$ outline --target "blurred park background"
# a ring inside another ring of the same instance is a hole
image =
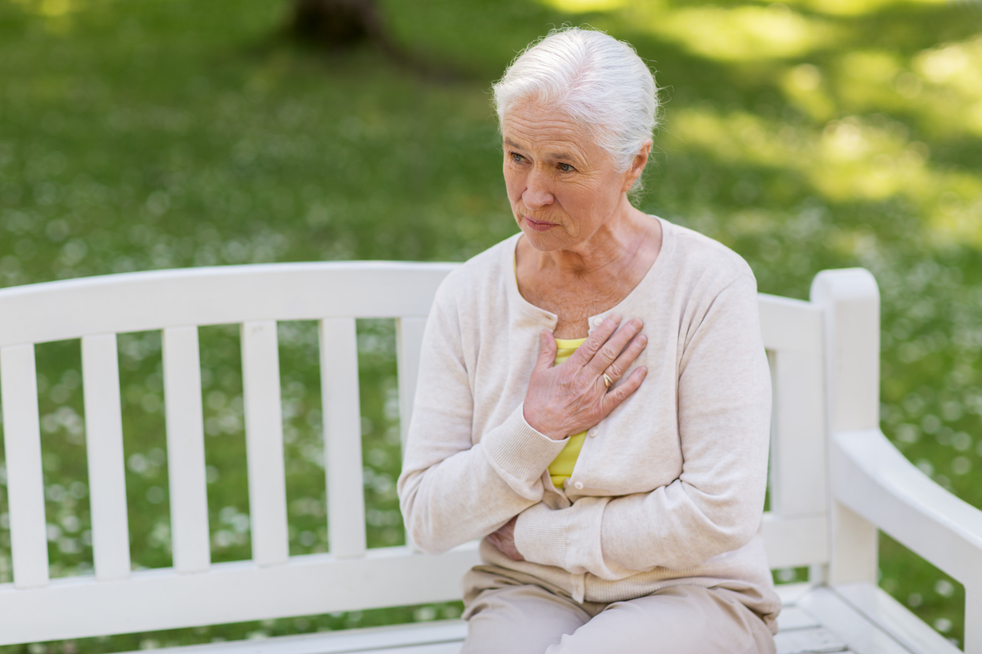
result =
[[[1,0],[0,5],[0,287],[125,271],[241,263],[359,259],[462,261],[515,232],[500,177],[501,153],[488,90],[510,60],[530,41],[565,23],[593,25],[632,43],[657,72],[665,109],[639,207],[723,241],[750,261],[762,291],[806,299],[812,277],[824,268],[864,266],[880,283],[883,305],[882,419],[885,433],[926,475],[982,508],[982,272],[982,2],[930,0],[788,0],[784,3],[684,0],[381,0],[367,37],[346,42],[291,27],[295,5],[286,0]],[[78,341],[37,347],[50,559],[55,578],[92,572]],[[120,355],[133,565],[144,569],[171,565],[159,333],[121,335]],[[213,561],[248,559],[250,551],[237,329],[219,326],[201,330]],[[291,553],[327,551],[316,349],[315,325],[289,322],[280,326]],[[393,328],[388,321],[359,321],[369,545],[377,547],[404,543],[394,486],[400,468]],[[459,603],[7,647],[3,653],[58,654],[92,653],[458,616]],[[963,588],[886,537],[882,539],[881,586],[950,639],[962,636]],[[0,584],[12,581],[4,476],[0,467]],[[779,583],[803,578],[801,570],[780,570]]]

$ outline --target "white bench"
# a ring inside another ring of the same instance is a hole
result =
[[[355,318],[393,317],[397,325],[399,385],[403,435],[409,419],[423,325],[436,287],[453,265],[363,262],[240,266],[128,274],[0,289],[0,370],[14,582],[0,586],[0,644],[25,643],[444,601],[459,598],[459,578],[478,560],[474,543],[436,557],[405,547],[366,549]],[[875,280],[864,270],[825,271],[816,277],[809,302],[760,295],[763,334],[771,364],[775,395],[768,513],[764,517],[764,534],[772,568],[810,567],[810,582],[778,587],[785,603],[778,643],[780,652],[954,652],[958,650],[877,587],[877,529],[884,531],[966,585],[966,652],[982,654],[982,514],[937,486],[904,459],[879,432],[879,301]],[[81,338],[95,575],[49,580],[34,343]],[[174,568],[131,572],[124,471],[116,333],[162,329],[166,423]],[[211,564],[197,326],[240,323],[241,331],[253,561]],[[276,320],[319,320],[330,553],[289,557]],[[466,628],[460,620],[189,647],[182,651],[312,654],[343,652],[456,653]]]

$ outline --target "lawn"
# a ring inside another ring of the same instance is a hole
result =
[[[332,52],[291,40],[284,32],[288,3],[252,0],[9,0],[0,5],[0,287],[124,271],[256,262],[367,259],[462,261],[515,232],[500,176],[500,150],[488,89],[514,55],[533,39],[566,22],[593,25],[631,42],[656,71],[665,107],[639,207],[723,241],[749,260],[763,292],[806,298],[812,276],[826,268],[864,266],[876,274],[883,300],[882,420],[885,432],[920,469],[970,503],[982,508],[982,486],[973,482],[982,457],[982,4],[920,0],[790,0],[784,4],[600,0],[382,0],[387,27],[402,51],[427,64],[420,71],[367,46]],[[86,574],[92,569],[78,341],[37,347],[50,559],[53,577]],[[144,569],[171,565],[159,333],[120,336],[121,383],[133,562]],[[235,327],[218,326],[201,330],[213,561],[250,557],[238,336]],[[280,325],[291,553],[327,551],[322,457],[315,325],[301,322]],[[359,322],[363,438],[370,547],[404,542],[394,489],[399,457],[393,328],[389,321]],[[449,604],[2,648],[4,653],[90,653],[459,615],[460,606]],[[881,547],[881,585],[947,637],[961,639],[964,592],[959,585],[884,537]],[[11,580],[4,474],[0,474],[0,584]],[[777,571],[779,581],[794,580],[800,571]]]

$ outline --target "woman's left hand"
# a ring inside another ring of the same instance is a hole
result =
[[[518,515],[516,515],[504,525],[487,536],[488,541],[503,553],[511,559],[515,561],[525,561],[524,557],[519,553],[515,544],[514,533],[516,523]]]

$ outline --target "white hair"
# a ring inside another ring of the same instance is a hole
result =
[[[657,122],[658,102],[656,85],[651,71],[631,46],[597,30],[565,27],[550,32],[546,37],[532,44],[511,63],[500,81],[493,85],[494,102],[500,124],[511,109],[530,102],[559,108],[594,134],[595,143],[608,153],[619,171],[627,171],[646,139],[650,139]]]

